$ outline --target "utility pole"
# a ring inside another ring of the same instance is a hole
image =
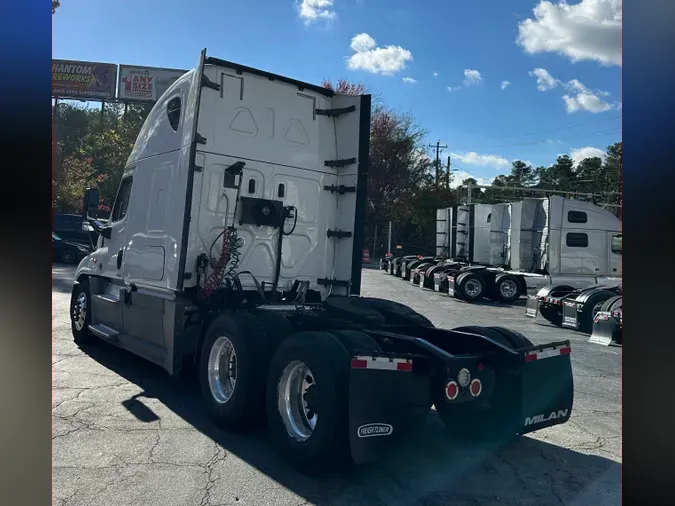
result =
[[[436,163],[435,180],[436,186],[438,189],[440,177],[440,149],[446,149],[448,145],[440,145],[440,140],[434,145],[430,144],[429,147],[436,149]]]
[[[450,180],[451,162],[451,158],[452,157],[448,156],[447,168],[446,177],[446,189],[448,189],[449,191],[450,185]]]
[[[388,226],[388,252],[391,253],[392,233],[392,221],[389,221]]]

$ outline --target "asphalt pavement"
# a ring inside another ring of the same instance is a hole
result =
[[[275,453],[264,432],[239,435],[227,433],[212,425],[201,408],[197,383],[188,379],[172,379],[160,368],[102,342],[83,353],[72,341],[68,312],[74,267],[53,265],[53,503],[57,505],[174,506],[269,505],[277,506],[326,505],[438,506],[443,505],[620,505],[621,431],[620,348],[587,344],[588,336],[535,323],[524,317],[524,304],[509,306],[496,304],[470,305],[414,286],[373,269],[363,269],[362,295],[387,298],[406,304],[430,318],[435,325],[448,328],[470,324],[507,326],[526,334],[535,344],[571,338],[576,401],[569,423],[545,429],[497,447],[454,442],[433,410],[426,422],[403,444],[377,463],[352,467],[331,477],[311,478],[293,471]]]

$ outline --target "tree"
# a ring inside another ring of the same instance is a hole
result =
[[[364,84],[360,82],[356,83],[351,83],[342,77],[334,85],[329,79],[323,79],[322,86],[333,91],[337,94],[342,95],[353,96],[367,94],[369,93],[369,88]]]
[[[55,14],[57,8],[60,7],[60,1],[58,0],[52,0],[52,13]]]
[[[621,198],[622,178],[621,174],[622,162],[622,142],[620,141],[607,147],[605,159],[602,166],[602,175],[605,177],[603,181],[610,192],[618,192],[614,195],[608,194],[605,203],[621,204]]]
[[[512,164],[511,174],[509,182],[513,183],[513,186],[529,187],[534,185],[535,181],[535,174],[531,166],[520,160],[515,160]]]
[[[398,224],[428,225],[435,220],[435,213],[430,217],[426,207],[420,216],[417,203],[427,195],[420,190],[430,174],[431,162],[423,142],[426,133],[417,123],[412,115],[400,113],[390,110],[380,104],[375,104],[371,114],[369,168],[365,228],[366,237],[372,237],[376,226],[383,231],[388,221],[393,220]],[[325,80],[323,86],[344,95],[356,95],[370,92],[368,87],[361,83],[351,83],[343,78],[333,84]]]
[[[63,176],[58,187],[58,192],[55,192],[55,208],[63,212],[80,212],[82,207],[82,202],[84,191],[87,187],[96,187],[108,177],[106,174],[97,174],[91,164],[91,158],[85,158],[75,155],[71,155],[63,160]]]
[[[141,127],[153,104],[129,105],[125,113],[122,104],[108,104],[103,112],[59,102],[54,115],[55,160],[54,158],[53,181],[54,208],[58,211],[72,211],[72,205],[81,206],[82,192],[76,199],[72,192],[83,191],[87,184],[94,184],[99,188],[102,206],[112,206],[125,165]],[[91,173],[85,176],[84,159]]]
[[[576,180],[575,191],[583,192],[587,192],[595,194],[599,193],[604,187],[602,173],[602,159],[598,157],[591,157],[582,160],[577,166],[575,173],[576,173]]]

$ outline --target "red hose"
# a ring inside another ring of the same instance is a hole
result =
[[[222,247],[221,254],[217,262],[215,262],[210,258],[210,262],[213,272],[205,281],[199,292],[199,297],[202,299],[206,299],[214,292],[219,289],[222,283],[225,268],[229,261],[231,256],[230,248],[230,236],[234,229],[228,227],[224,232],[222,238]]]

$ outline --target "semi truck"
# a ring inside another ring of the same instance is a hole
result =
[[[152,362],[174,377],[194,366],[205,410],[217,424],[232,432],[264,424],[279,451],[295,468],[310,473],[373,460],[427,416],[433,406],[453,436],[491,439],[523,434],[569,421],[574,403],[570,341],[533,344],[526,336],[499,326],[442,329],[409,307],[385,299],[361,296],[361,260],[368,171],[371,96],[343,96],[326,88],[210,56],[203,50],[196,68],[180,77],[157,101],[143,125],[126,164],[109,221],[97,222],[98,192],[93,188],[85,191],[83,217],[99,235],[95,250],[77,266],[70,306],[74,342],[85,349],[102,340]]]
[[[492,212],[487,214],[491,229],[489,235],[485,234],[478,221],[472,220],[473,226],[467,230],[470,257],[460,256],[468,261],[460,269],[454,268],[433,272],[435,289],[470,302],[477,301],[485,297],[504,302],[513,302],[523,295],[531,295],[548,285],[558,285],[569,288],[568,292],[601,283],[618,284],[621,279],[621,222],[615,215],[593,203],[551,196],[545,198],[527,199],[517,202],[495,205]],[[451,224],[448,233],[437,235],[437,241],[448,245],[449,254],[456,258],[458,254],[454,230]],[[451,216],[453,210],[441,210]],[[482,257],[477,251],[484,251]],[[476,211],[475,215],[485,215]],[[431,287],[431,282],[423,285]]]
[[[525,315],[535,319],[541,317],[554,325],[590,334],[593,330],[596,316],[599,312],[606,312],[611,314],[620,308],[622,303],[622,283],[609,283],[607,284],[596,284],[579,289],[563,284],[553,284],[542,288],[534,295],[528,296]]]

